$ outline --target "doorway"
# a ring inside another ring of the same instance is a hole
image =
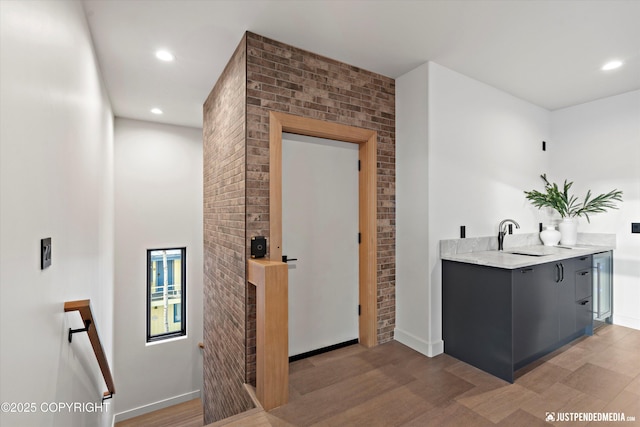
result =
[[[358,238],[359,229],[358,214],[358,146],[352,143],[285,133],[282,142],[282,214],[283,218],[282,245],[288,265],[289,356],[298,356],[348,342],[358,342],[358,269],[359,265]]]
[[[282,133],[286,132],[358,144],[358,156],[360,163],[358,190],[358,220],[361,239],[358,248],[359,255],[358,276],[358,299],[360,310],[358,326],[358,341],[368,348],[377,345],[377,171],[377,135],[375,131],[276,112],[270,112],[270,181],[269,185],[270,193],[269,203],[270,229],[269,256],[272,261],[282,261]]]

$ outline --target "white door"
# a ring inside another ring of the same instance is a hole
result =
[[[358,272],[359,264],[358,241],[358,144],[348,143],[284,133],[282,147],[282,221],[283,255],[297,260],[288,262],[289,284],[289,356],[296,355],[358,338]]]

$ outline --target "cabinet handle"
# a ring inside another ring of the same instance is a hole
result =
[[[533,268],[523,268],[525,269],[521,269],[521,273],[525,274],[524,273],[535,271],[534,270]]]
[[[601,309],[601,302],[602,298],[601,291],[602,293],[601,286],[600,265],[600,263],[596,263],[597,280],[597,284],[596,295],[598,297],[597,304],[597,309],[598,317],[600,317],[602,312]]]
[[[588,271],[583,271],[585,272],[581,272],[580,275],[583,276],[588,275],[591,273]]]
[[[564,267],[562,263],[560,263],[561,277],[560,281],[563,282],[564,280]]]
[[[587,260],[589,258],[587,257],[581,257],[580,260],[583,261]]]
[[[587,300],[583,300],[585,301],[581,301],[580,304],[580,305],[584,306],[588,304],[591,301]]]
[[[558,283],[560,282],[560,269],[559,264],[556,263],[555,265],[556,269],[556,275],[555,282]]]

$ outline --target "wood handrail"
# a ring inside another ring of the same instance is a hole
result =
[[[99,338],[96,325],[93,318],[90,305],[90,300],[67,301],[64,305],[64,312],[78,311],[82,318],[83,324],[90,325],[87,332],[93,349],[108,390],[102,395],[106,398],[111,397],[115,392],[115,388],[113,380],[106,356]]]

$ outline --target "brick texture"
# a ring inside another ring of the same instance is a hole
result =
[[[245,382],[255,385],[255,289],[246,283],[244,263],[250,252],[250,237],[260,235],[269,236],[269,111],[276,111],[373,130],[378,133],[377,196],[377,274],[378,342],[383,343],[392,339],[395,325],[395,83],[392,79],[327,58],[248,32],[205,104],[204,130],[205,142],[205,343],[205,424],[217,419],[208,405],[226,404],[229,399],[235,404],[241,400],[234,396],[215,396],[211,394],[228,394],[229,380],[235,386],[240,372]],[[238,106],[241,87],[246,91],[243,106]],[[242,129],[237,115],[242,108],[245,115]],[[243,361],[244,366],[240,367],[225,357]],[[237,198],[240,186],[244,192],[244,201]],[[218,351],[208,350],[208,346],[225,346]],[[224,370],[225,374],[216,374],[216,370]]]
[[[245,184],[246,180],[245,129],[245,62],[245,43],[243,39],[204,105],[203,147],[204,165],[204,392],[205,425],[236,414],[254,407],[244,389],[246,362],[244,355],[246,334],[245,321],[246,288],[245,281],[245,219],[246,209]]]
[[[392,339],[395,325],[395,83],[393,79],[370,72],[293,47],[252,33],[247,33],[247,162],[246,191],[247,236],[260,235],[269,236],[269,126],[269,111],[276,111],[378,131],[377,215],[378,237],[377,251],[378,281],[378,342],[382,343]],[[255,382],[255,365],[247,364],[247,382]],[[255,350],[247,346],[248,362],[255,354]]]

